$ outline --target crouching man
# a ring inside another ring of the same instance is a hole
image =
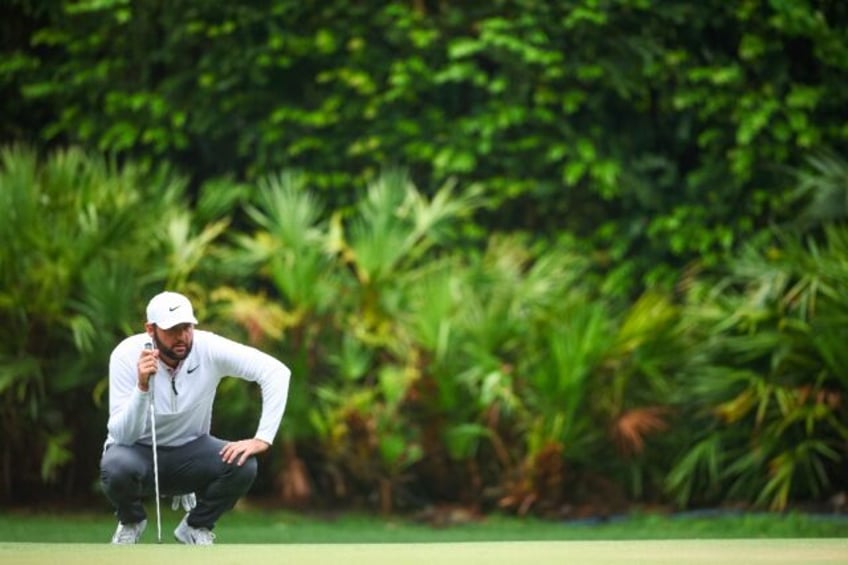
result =
[[[101,482],[106,496],[114,507],[119,523],[111,541],[115,544],[133,544],[138,542],[147,524],[147,515],[141,500],[156,495],[156,470],[160,495],[173,496],[175,509],[181,505],[187,512],[174,532],[175,538],[183,544],[210,545],[215,538],[213,530],[218,519],[248,492],[257,474],[256,456],[268,450],[274,440],[286,407],[291,372],[282,362],[258,350],[207,331],[197,330],[192,304],[186,296],[172,292],[162,292],[151,299],[147,306],[145,332],[125,338],[112,352],[109,364],[109,408],[108,431],[100,466]],[[258,383],[262,398],[262,410],[255,437],[230,442],[210,435],[212,410],[218,384],[227,375]],[[155,421],[155,436],[150,426]],[[157,463],[154,469],[154,447]]]

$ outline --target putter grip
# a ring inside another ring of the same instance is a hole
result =
[[[144,345],[144,349],[150,351],[148,350],[153,350],[153,344],[150,342],[146,342]],[[154,372],[153,372],[150,374],[152,379],[152,375],[156,373]]]

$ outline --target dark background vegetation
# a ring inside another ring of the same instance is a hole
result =
[[[124,336],[142,328],[145,301],[165,287],[192,297],[204,327],[256,345],[285,361],[295,372],[288,411],[253,493],[274,505],[303,508],[357,506],[392,512],[442,505],[558,516],[613,510],[636,503],[680,508],[740,504],[780,510],[800,504],[841,510],[846,489],[848,259],[848,3],[832,0],[653,1],[649,0],[347,1],[9,0],[0,7],[0,200],[5,219],[0,227],[0,504],[17,505],[69,497],[98,500],[97,464],[105,430],[108,352]],[[225,436],[251,435],[258,417],[258,391],[229,379],[219,392],[214,433]]]

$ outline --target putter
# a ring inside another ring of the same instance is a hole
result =
[[[160,497],[158,467],[157,445],[154,400],[154,381],[151,379],[148,384],[150,392],[150,414],[151,424],[152,446],[154,473],[155,497],[157,521],[157,543],[162,544],[161,527],[161,520]],[[149,350],[153,350],[153,345],[149,342],[145,344],[145,349]]]

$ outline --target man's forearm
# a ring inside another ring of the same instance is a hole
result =
[[[262,412],[257,431],[254,437],[272,445],[286,408],[291,371],[281,364],[281,368],[274,372],[273,378],[266,381],[259,381],[262,392]]]
[[[144,432],[147,414],[147,408],[149,401],[149,394],[136,389],[130,396],[126,405],[119,411],[111,415],[108,424],[108,429],[110,434],[119,444],[130,445],[138,441]]]

